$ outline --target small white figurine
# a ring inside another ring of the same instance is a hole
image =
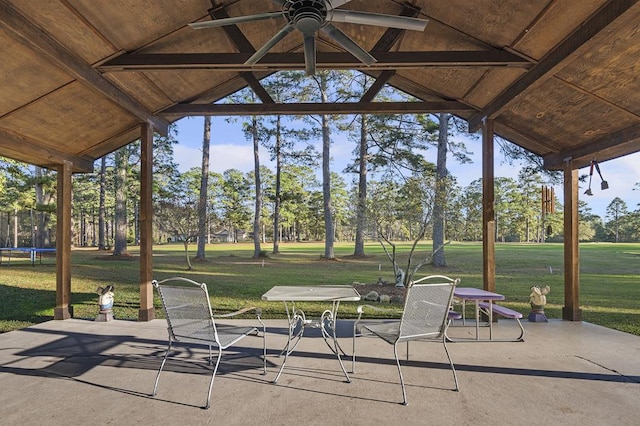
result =
[[[104,288],[102,287],[98,287],[96,292],[100,295],[98,303],[99,303],[100,311],[105,311],[109,310],[113,307],[114,299],[114,295],[113,291],[114,287],[113,285],[109,285]]]
[[[533,286],[529,289],[531,290],[530,297],[530,303],[532,310],[527,319],[532,322],[548,322],[547,318],[544,312],[544,308],[546,304],[546,296],[550,291],[550,287],[546,285],[543,289],[538,286]]]
[[[530,299],[530,303],[533,309],[543,309],[546,304],[546,296],[550,291],[550,287],[546,285],[543,289],[538,286],[533,286],[529,289],[531,290]]]

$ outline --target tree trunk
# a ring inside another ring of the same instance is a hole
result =
[[[446,266],[444,246],[445,232],[445,208],[447,196],[446,189],[447,169],[446,165],[448,144],[448,131],[450,114],[438,113],[439,125],[438,145],[437,154],[435,200],[433,208],[433,253],[432,262],[433,266],[440,267]]]
[[[198,227],[197,248],[196,259],[203,260],[205,259],[205,253],[207,216],[208,194],[209,160],[210,142],[211,116],[204,116],[204,125],[202,151],[201,183],[200,188],[198,208]]]
[[[114,256],[123,256],[127,255],[127,218],[126,203],[127,197],[126,182],[128,163],[128,150],[126,146],[116,151],[116,165],[115,188],[116,192],[115,219],[115,231]]]
[[[276,120],[276,132],[275,153],[276,165],[275,188],[275,198],[273,226],[274,226],[273,245],[273,249],[272,253],[275,254],[279,253],[280,233],[280,220],[281,198],[281,169],[282,159],[281,120],[280,116],[277,116]]]
[[[44,197],[44,191],[42,185],[42,168],[35,166],[35,172],[36,180],[35,187],[36,209],[40,210],[37,214],[37,226],[35,230],[35,237],[34,246],[39,247],[45,247],[45,234],[46,226],[44,214],[40,209],[45,204]]]
[[[14,237],[13,247],[19,247],[18,236],[18,209],[14,207],[14,233],[13,237]]]
[[[106,158],[104,155],[101,159],[99,190],[99,204],[98,227],[98,250],[105,250],[106,246],[105,236],[106,234],[106,205],[105,207],[106,199]]]
[[[253,227],[253,231],[254,251],[253,258],[259,258],[261,254],[260,225],[262,202],[262,196],[260,172],[259,149],[258,124],[257,118],[253,115],[252,120],[252,133],[254,156],[254,167],[255,189],[255,205]]]
[[[367,218],[366,211],[367,172],[367,122],[366,115],[362,113],[361,118],[360,146],[359,149],[359,173],[358,196],[356,211],[356,229],[354,255],[361,256],[365,256],[364,243],[364,238]]]
[[[325,259],[335,259],[334,246],[334,226],[332,212],[330,170],[330,141],[329,118],[327,115],[322,115],[322,130],[323,150],[322,173],[323,181],[322,185],[323,189],[323,200],[325,231]]]
[[[188,269],[190,272],[192,269],[192,265],[190,261],[188,249],[189,242],[186,238],[183,242],[185,253],[186,260]]]

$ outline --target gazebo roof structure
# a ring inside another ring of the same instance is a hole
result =
[[[483,275],[485,289],[495,285],[493,271],[493,135],[498,135],[542,157],[546,168],[564,170],[565,182],[565,319],[580,320],[577,236],[577,170],[596,158],[600,162],[640,151],[640,4],[633,0],[474,0],[98,0],[0,0],[0,45],[4,46],[0,69],[0,155],[58,170],[57,292],[55,318],[70,317],[71,173],[92,171],[95,160],[135,140],[142,140],[141,221],[141,319],[153,319],[151,281],[151,157],[153,132],[166,133],[170,123],[188,115],[344,113],[450,112],[468,121],[470,131],[483,130]],[[330,29],[343,35],[337,38],[321,29],[315,36],[316,69],[357,69],[377,79],[357,103],[281,104],[274,102],[259,80],[279,70],[305,69],[304,38],[299,26],[274,44],[257,62],[249,64],[250,58],[289,22],[287,16],[196,30],[188,24],[310,7],[411,17],[429,20],[423,32],[356,23],[332,22]],[[376,102],[376,94],[386,83],[414,96],[418,102]],[[221,105],[216,102],[249,85],[262,104]],[[365,65],[345,46],[345,38],[376,60]]]
[[[485,118],[494,119],[495,133],[543,157],[547,167],[558,170],[569,157],[576,167],[583,167],[595,156],[601,162],[640,150],[640,51],[637,32],[640,8],[636,1],[574,0],[535,0],[531,1],[457,0],[376,1],[352,0],[339,9],[418,17],[429,20],[425,31],[403,31],[376,26],[341,23],[333,24],[378,59],[371,67],[363,64],[320,31],[317,42],[317,69],[349,68],[363,71],[422,100],[417,105],[370,105],[374,93],[357,105],[331,105],[331,111],[449,111],[469,121],[471,130],[477,130]],[[243,65],[247,58],[275,34],[287,21],[281,18],[196,31],[187,24],[225,17],[236,17],[280,10],[278,3],[270,0],[179,0],[123,1],[63,0],[46,1],[0,0],[0,40],[4,54],[0,66],[0,155],[47,167],[65,160],[73,162],[73,171],[89,171],[94,160],[138,138],[140,123],[151,123],[156,131],[165,132],[168,123],[187,115],[218,114],[229,111],[205,106],[249,85],[268,103],[258,79],[280,69],[304,69],[301,32],[293,31],[255,65]],[[269,111],[299,112],[305,109],[270,105]],[[252,106],[247,111],[265,113],[265,106]]]

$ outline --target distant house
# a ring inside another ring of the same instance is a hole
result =
[[[236,233],[236,237],[234,241],[232,230],[231,232],[227,229],[223,229],[219,231],[211,234],[211,240],[219,242],[225,242],[244,241],[247,237],[247,233],[244,231],[239,229],[235,231]]]

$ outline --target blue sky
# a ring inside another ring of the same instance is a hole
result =
[[[594,172],[592,187],[593,196],[583,195],[586,186],[580,190],[580,200],[587,202],[593,213],[604,218],[607,207],[616,196],[625,201],[630,211],[636,210],[640,201],[640,190],[633,190],[635,183],[640,182],[640,152],[622,158],[600,163],[601,171],[610,188],[601,191],[599,176]],[[240,121],[227,123],[224,117],[212,117],[210,167],[212,171],[220,173],[233,167],[244,172],[253,171],[253,153],[251,143],[246,140],[241,130]],[[201,148],[203,133],[203,117],[192,117],[178,120],[178,144],[175,148],[175,159],[182,171],[201,166]],[[473,152],[471,164],[459,165],[452,159],[448,159],[448,167],[457,178],[460,185],[465,186],[481,176],[481,140],[469,140],[465,142],[468,150]],[[335,134],[331,150],[333,171],[340,173],[352,156],[353,144],[346,137]],[[520,167],[506,164],[501,157],[496,156],[495,177],[516,177]],[[269,155],[263,150],[260,157],[262,165],[269,166]],[[562,202],[562,187],[555,187],[556,194]],[[435,162],[435,149],[427,153],[432,156],[429,161]],[[589,170],[587,166],[579,171],[581,175],[588,174]]]

